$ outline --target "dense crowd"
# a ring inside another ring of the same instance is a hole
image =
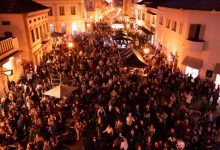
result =
[[[78,140],[82,140],[84,150],[120,149],[125,150],[164,150],[177,149],[200,150],[213,149],[219,135],[219,127],[214,118],[214,113],[219,95],[219,88],[215,89],[215,85],[211,82],[207,80],[203,81],[198,77],[194,79],[190,76],[183,75],[178,69],[174,69],[167,61],[165,56],[158,50],[152,58],[152,61],[146,66],[147,76],[143,76],[137,69],[132,74],[124,71],[119,57],[111,38],[114,32],[106,23],[100,23],[93,26],[93,32],[78,35],[74,37],[75,47],[65,51],[62,43],[54,43],[52,51],[43,56],[41,64],[36,70],[31,66],[26,68],[24,74],[18,82],[12,82],[10,85],[10,91],[5,97],[1,98],[0,111],[0,139],[1,147],[17,147],[17,149],[41,149],[45,150],[56,149],[62,149],[63,143]],[[56,75],[59,74],[64,84],[77,86],[79,89],[71,93],[60,99],[46,96],[42,94],[52,88],[51,75]],[[200,110],[195,111],[190,104],[198,101],[202,102]]]

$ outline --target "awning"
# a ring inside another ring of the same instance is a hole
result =
[[[214,66],[214,71],[212,71],[216,74],[220,74],[220,63],[216,63],[215,68]]]
[[[200,69],[202,67],[203,61],[203,60],[196,58],[188,56],[186,56],[183,61],[182,63],[183,65],[191,67],[196,69]]]
[[[152,15],[157,15],[157,14],[153,12],[148,10],[147,13],[151,14]]]
[[[153,33],[143,26],[138,26],[140,30],[141,29],[145,34],[153,35]]]
[[[146,62],[138,51],[131,49],[127,49],[125,50],[119,51],[120,59],[121,57],[123,67],[139,68],[143,68],[146,67],[147,63]]]
[[[17,50],[11,53],[6,55],[5,57],[3,56],[4,57],[0,59],[0,65],[1,65],[7,62],[9,58],[17,55],[23,52],[21,50]]]

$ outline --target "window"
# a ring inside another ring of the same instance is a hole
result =
[[[50,32],[49,31],[49,26],[47,21],[46,26],[46,33]]]
[[[10,21],[2,21],[2,25],[10,25]]]
[[[34,29],[36,30],[36,39],[39,39],[39,35],[38,28]]]
[[[201,24],[191,24],[189,29],[189,33],[188,38],[189,40],[198,41],[202,40],[203,39],[203,35],[205,30],[204,26],[201,26]]]
[[[71,15],[76,15],[75,6],[71,6]]]
[[[46,28],[46,24],[43,24],[44,32],[44,34],[47,33]]]
[[[62,33],[66,33],[66,27],[64,23],[61,24],[61,29]]]
[[[55,29],[53,24],[50,24],[50,32],[53,33]]]
[[[140,20],[141,16],[141,10],[139,8],[138,13],[138,20]]]
[[[42,26],[40,26],[40,35],[43,40],[43,35]]]
[[[36,19],[34,19],[34,22],[36,22]]]
[[[170,28],[170,20],[168,18],[166,21],[166,27],[169,28]]]
[[[92,2],[93,1],[89,1],[88,9],[89,7],[91,9],[93,5]]]
[[[31,19],[30,21],[29,19],[29,23],[32,23]]]
[[[179,34],[182,34],[183,27],[183,23],[180,23],[179,28]]]
[[[163,17],[161,15],[159,22],[160,25],[163,25]]]
[[[65,15],[64,8],[64,6],[61,6],[60,9],[60,15]]]
[[[199,70],[194,68],[192,68],[188,66],[186,66],[185,73],[185,74],[189,76],[190,75],[192,75],[193,79],[197,77],[199,74]]]
[[[49,7],[48,17],[49,16],[53,16],[53,14],[52,7]]]
[[[175,31],[176,31],[177,26],[177,22],[176,21],[172,21],[172,30]]]
[[[40,17],[38,17],[38,20],[40,20]]]
[[[156,19],[154,15],[152,15],[152,24],[155,25],[155,21]]]
[[[31,30],[32,42],[35,42],[35,38],[34,31],[33,29]]]
[[[145,20],[145,13],[143,11],[142,16],[142,20]]]

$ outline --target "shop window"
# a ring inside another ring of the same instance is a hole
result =
[[[188,66],[186,66],[185,73],[185,74],[189,76],[190,74],[193,78],[193,79],[197,77],[199,74],[199,70],[194,68],[192,68]]]
[[[53,24],[50,24],[50,32],[53,33],[55,29]]]
[[[207,70],[206,73],[206,77],[208,78],[212,78],[213,72],[212,70]]]
[[[62,33],[66,33],[66,27],[64,23],[61,24],[61,29]]]
[[[65,15],[64,6],[60,6],[59,10],[60,8],[60,15]]]
[[[218,88],[219,85],[220,87],[220,74],[217,74],[216,77],[215,83],[216,87],[214,88]]]

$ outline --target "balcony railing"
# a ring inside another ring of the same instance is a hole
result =
[[[0,55],[14,48],[12,40],[12,38],[10,38],[0,41]]]
[[[190,50],[200,51],[204,50],[204,47],[205,41],[201,40],[195,40],[187,39],[186,42],[186,47]]]

